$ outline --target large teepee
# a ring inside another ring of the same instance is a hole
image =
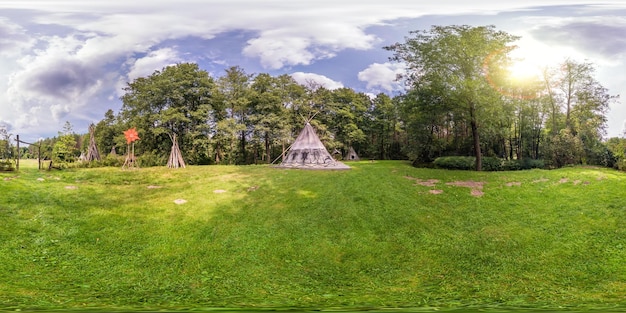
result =
[[[281,163],[278,167],[285,168],[316,169],[330,169],[328,170],[350,169],[350,167],[334,159],[327,150],[315,132],[315,131],[308,121],[284,157]]]
[[[95,160],[100,162],[101,158],[96,144],[94,133],[95,135],[95,126],[92,122],[89,127],[90,138],[88,152],[86,157],[85,158],[86,161],[90,162]]]

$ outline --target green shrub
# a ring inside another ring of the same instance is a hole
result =
[[[13,161],[9,160],[2,160],[4,161],[0,161],[0,171],[13,171],[15,170],[14,163]]]
[[[519,163],[519,160],[504,160],[502,163],[502,170],[507,171],[513,171],[520,170],[522,169],[522,165],[520,161]]]
[[[521,163],[522,169],[542,169],[545,167],[545,163],[544,160],[540,159],[533,159],[525,158],[527,159],[523,159]]]
[[[486,157],[482,158],[482,170],[485,171],[498,171],[502,170],[502,159],[495,157]]]
[[[475,170],[475,157],[461,156],[448,156],[446,157],[440,157],[436,159],[433,163],[436,167],[444,169],[467,170]]]
[[[156,154],[152,152],[144,152],[141,156],[137,157],[137,162],[138,166],[143,167],[162,166],[166,164],[167,160],[165,156],[161,156]]]
[[[544,160],[537,160],[528,158],[520,160],[504,160],[494,157],[484,157],[482,160],[482,171],[510,171],[531,169],[536,168],[541,169],[545,167]],[[445,169],[468,170],[475,170],[475,157],[455,156],[449,156],[447,157],[438,157],[433,163],[435,167]]]

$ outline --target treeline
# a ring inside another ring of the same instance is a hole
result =
[[[409,159],[416,164],[431,164],[436,158],[444,156],[472,156],[477,170],[481,170],[483,157],[512,161],[539,160],[547,167],[554,168],[572,164],[585,164],[618,167],[623,163],[625,141],[619,137],[604,141],[609,104],[617,99],[595,79],[594,64],[567,59],[544,69],[537,78],[513,79],[510,72],[512,43],[519,38],[497,30],[492,26],[434,26],[429,30],[412,32],[406,41],[384,48],[393,53],[391,59],[406,64],[406,73],[401,78],[408,88],[403,94],[392,97],[383,93],[373,96],[347,88],[330,90],[313,82],[301,86],[289,75],[250,74],[240,67],[230,67],[221,77],[214,77],[191,62],[174,65],[128,83],[121,98],[123,105],[119,112],[108,111],[96,126],[95,136],[101,155],[107,155],[112,149],[121,155],[128,148],[122,131],[135,126],[140,138],[135,147],[135,153],[144,165],[164,165],[170,152],[172,135],[176,134],[183,156],[188,164],[246,164],[271,163],[287,149],[307,120],[313,118],[311,122],[329,151],[344,154],[351,146],[364,159]],[[66,129],[53,141],[66,136],[63,151],[74,143],[76,154],[87,149],[88,135],[75,135]],[[55,143],[47,150],[53,152]]]

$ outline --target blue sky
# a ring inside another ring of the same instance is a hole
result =
[[[425,30],[434,25],[495,25],[497,29],[521,36],[516,53],[530,64],[543,65],[556,64],[568,57],[578,61],[592,62],[596,67],[596,78],[614,95],[626,95],[626,1],[602,1],[529,0],[523,1],[483,0],[470,1],[454,0],[424,1],[389,0],[334,1],[234,0],[160,0],[144,1],[100,0],[0,0],[0,123],[26,142],[57,135],[67,120],[77,133],[86,133],[89,123],[100,121],[108,109],[119,112],[123,85],[137,77],[146,76],[168,65],[180,62],[196,62],[215,77],[222,75],[226,67],[240,66],[248,73],[290,74],[299,82],[316,81],[330,88],[347,87],[364,92],[397,94],[400,88],[393,80],[403,66],[387,61],[391,54],[381,47],[405,40],[410,30]],[[609,113],[608,137],[619,136],[623,130],[626,114],[624,98],[613,104]]]

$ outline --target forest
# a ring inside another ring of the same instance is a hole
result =
[[[328,150],[342,156],[351,147],[364,159],[407,159],[417,166],[430,166],[438,158],[448,156],[472,157],[473,169],[482,171],[484,160],[493,159],[522,164],[538,160],[546,169],[578,164],[623,168],[626,138],[605,138],[608,109],[619,98],[596,81],[594,64],[570,59],[545,67],[537,77],[514,78],[511,74],[513,43],[520,38],[488,26],[452,25],[411,32],[404,41],[383,48],[391,53],[390,61],[405,63],[406,72],[397,79],[404,83],[405,91],[400,94],[367,94],[350,88],[328,89],[314,81],[299,85],[290,75],[273,76],[266,73],[249,74],[239,66],[229,67],[222,76],[214,77],[194,63],[181,63],[163,68],[146,77],[137,78],[125,86],[120,112],[109,110],[95,126],[95,140],[104,160],[96,164],[119,165],[119,157],[111,157],[111,151],[123,156],[128,147],[123,132],[132,127],[137,129],[140,139],[134,147],[140,166],[165,166],[175,137],[186,162],[193,165],[224,164],[265,164],[277,161],[309,119]],[[38,142],[44,157],[62,163],[72,162],[88,148],[89,134],[76,134],[67,121],[58,136]],[[5,159],[12,155],[10,135],[0,128],[0,152]],[[37,150],[32,145],[21,153],[36,158]]]

